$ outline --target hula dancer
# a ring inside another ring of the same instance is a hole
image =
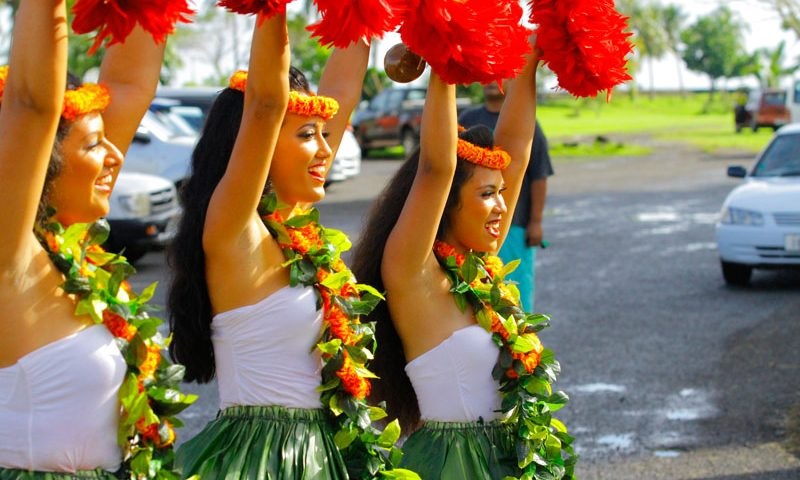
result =
[[[175,414],[194,400],[176,390],[183,369],[161,358],[166,341],[157,333],[158,319],[149,317],[146,302],[152,295],[152,287],[138,297],[124,280],[134,270],[121,256],[105,253],[100,247],[108,235],[107,225],[101,218],[109,212],[109,197],[127,149],[156,89],[164,49],[137,26],[107,50],[100,71],[100,85],[82,84],[67,80],[67,27],[65,1],[22,0],[17,11],[9,67],[0,69],[0,201],[8,211],[0,219],[0,302],[5,310],[0,327],[0,479],[175,478],[172,468]]]
[[[192,173],[182,191],[183,219],[170,252],[175,277],[169,297],[174,357],[187,364],[187,378],[204,383],[217,376],[220,395],[220,414],[204,430],[181,447],[177,457],[186,477],[197,473],[203,478],[249,479],[253,478],[306,479],[374,478],[399,455],[392,447],[399,434],[394,423],[384,436],[370,425],[370,418],[381,418],[383,411],[366,405],[371,375],[364,365],[374,349],[372,326],[359,323],[359,314],[367,313],[380,297],[378,292],[356,283],[339,256],[350,245],[343,233],[318,225],[318,211],[306,207],[323,198],[325,179],[353,108],[358,102],[368,57],[368,42],[361,40],[333,51],[320,83],[320,92],[330,96],[314,95],[301,71],[290,67],[285,13],[273,12],[268,16],[261,11],[254,31],[248,71],[234,74],[213,105],[193,156]]]

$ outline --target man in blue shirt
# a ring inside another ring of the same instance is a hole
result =
[[[542,244],[543,236],[542,222],[547,190],[547,177],[553,174],[547,141],[537,120],[530,160],[523,181],[518,202],[507,238],[498,253],[504,263],[520,258],[520,266],[507,278],[518,282],[523,309],[528,312],[534,311],[535,285],[535,268],[536,248]],[[459,116],[459,123],[467,128],[481,123],[494,130],[505,97],[496,82],[484,86],[484,104],[465,111]]]

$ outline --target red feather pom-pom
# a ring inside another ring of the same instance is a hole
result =
[[[72,9],[74,16],[72,27],[75,32],[81,34],[97,31],[94,42],[90,49],[89,54],[94,53],[106,38],[110,38],[109,45],[123,42],[133,29],[136,23],[140,24],[144,30],[151,34],[156,42],[160,43],[164,42],[167,36],[174,32],[176,22],[190,22],[189,16],[195,12],[190,7],[187,0],[77,0]]]
[[[432,68],[445,82],[453,84],[466,84],[474,82],[487,83],[514,77],[525,66],[525,56],[531,49],[528,39],[530,32],[520,24],[522,10],[516,0],[418,0],[417,4],[408,15],[400,29],[401,38],[411,51],[423,57]]]
[[[314,37],[318,37],[321,44],[343,48],[362,38],[381,37],[387,32],[395,30],[405,15],[408,9],[409,0],[314,0],[318,10],[321,15],[321,20],[307,27]]]
[[[279,13],[285,13],[287,4],[293,0],[219,0],[218,5],[232,12],[240,14],[262,14],[262,20],[271,17]]]
[[[537,47],[542,50],[541,60],[556,74],[560,87],[578,97],[596,96],[600,91],[606,90],[608,99],[614,86],[632,79],[626,68],[627,62],[626,57],[634,48],[628,37],[632,34],[627,31],[627,18],[615,10],[613,0],[536,0],[532,2],[531,22],[537,24]]]

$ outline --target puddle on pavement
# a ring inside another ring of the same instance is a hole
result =
[[[656,450],[653,452],[654,456],[661,458],[673,458],[677,457],[681,455],[681,452],[672,450]]]
[[[569,391],[573,391],[583,393],[600,393],[607,392],[618,393],[622,393],[626,391],[626,387],[621,385],[612,384],[604,383],[590,383],[592,384],[587,384],[570,387]]]
[[[616,434],[604,435],[597,438],[596,443],[605,447],[618,450],[626,450],[631,448],[635,434],[633,433],[625,433],[623,434]]]

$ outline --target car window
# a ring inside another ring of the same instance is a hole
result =
[[[407,96],[407,100],[424,100],[425,98],[425,90],[410,90]]]
[[[389,92],[386,107],[387,110],[397,109],[399,108],[404,96],[404,92],[401,90],[391,90]]]
[[[139,129],[149,132],[161,139],[168,140],[181,134],[175,131],[172,127],[164,123],[158,118],[156,114],[148,110],[142,120]]]
[[[385,109],[386,102],[388,94],[388,91],[383,91],[377,95],[373,98],[369,105],[369,109],[373,111],[380,111]]]
[[[785,92],[765,92],[762,97],[764,105],[777,106],[783,106],[785,103],[785,99],[786,95]]]
[[[800,176],[800,134],[784,134],[776,137],[764,152],[754,169],[752,175],[756,177],[795,176]]]

